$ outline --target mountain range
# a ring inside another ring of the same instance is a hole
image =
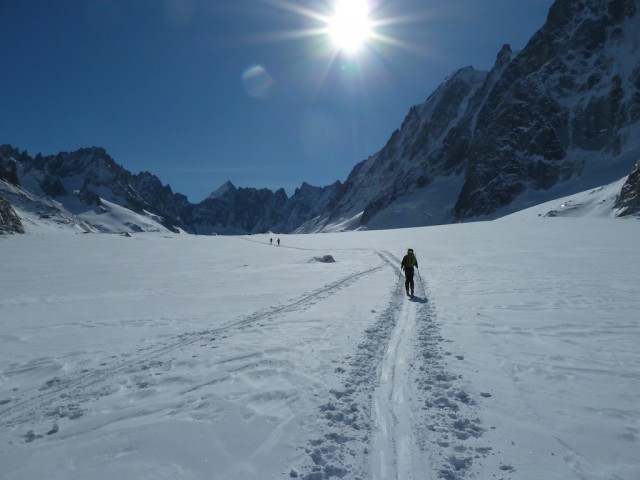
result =
[[[133,174],[115,162],[104,149],[95,147],[47,156],[32,156],[9,145],[0,146],[0,232],[24,232],[26,220],[43,219],[54,225],[95,232],[168,230],[202,234],[239,234],[269,231],[306,233],[310,232],[411,227],[496,218],[541,203],[626,178],[612,207],[612,215],[640,215],[640,14],[636,0],[558,0],[551,6],[546,23],[518,53],[505,44],[498,53],[494,67],[487,73],[467,66],[451,74],[422,104],[411,107],[405,119],[381,150],[355,166],[345,181],[318,188],[305,183],[289,197],[284,190],[237,188],[229,181],[196,205],[148,172]]]

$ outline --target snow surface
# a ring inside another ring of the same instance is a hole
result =
[[[619,211],[615,207],[615,201],[628,177],[625,177],[620,180],[585,191],[578,194],[566,196],[552,201],[545,202],[513,214],[505,218],[509,220],[522,218],[526,221],[534,215],[548,217],[569,217],[582,218],[586,217],[597,218],[615,218]]]
[[[16,235],[0,238],[0,478],[5,479],[192,479],[257,480],[294,478],[395,479],[639,479],[640,473],[640,287],[638,281],[640,222],[636,219],[545,217],[554,204],[490,222],[397,230],[281,236],[282,246],[269,246],[269,236],[211,237],[152,233],[119,235],[58,233]],[[415,298],[405,297],[398,266],[407,246],[415,249],[420,263]],[[316,261],[330,254],[336,262]]]

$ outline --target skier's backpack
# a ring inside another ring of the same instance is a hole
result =
[[[406,268],[411,268],[415,267],[416,263],[417,263],[416,258],[412,250],[410,250],[407,255],[405,265]]]

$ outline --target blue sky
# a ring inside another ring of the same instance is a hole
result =
[[[423,102],[452,71],[471,65],[480,70],[490,70],[503,43],[509,43],[514,50],[520,50],[545,21],[552,0],[367,0],[372,35],[357,53],[340,52],[324,31],[336,5],[331,0],[0,0],[0,140],[33,154],[50,154],[90,146],[103,146],[115,160],[133,173],[148,170],[196,203],[229,179],[237,186],[275,189],[283,187],[290,193],[303,182],[321,186],[345,179],[355,164],[380,150],[412,106]]]

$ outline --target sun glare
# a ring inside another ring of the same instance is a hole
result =
[[[390,15],[394,9],[386,5],[382,9],[379,0],[326,0],[310,2],[297,0],[257,0],[304,18],[306,24],[306,28],[284,30],[272,32],[262,37],[262,41],[273,42],[306,39],[313,39],[307,44],[311,47],[310,52],[315,59],[326,55],[329,60],[326,71],[329,72],[331,66],[340,61],[340,57],[350,56],[349,62],[360,64],[382,58],[390,52],[393,47],[424,54],[425,46],[404,42],[393,32],[400,32],[401,26],[405,24],[422,21],[426,18],[426,11],[406,13],[399,15]]]
[[[357,52],[366,42],[371,34],[371,23],[368,16],[368,8],[365,0],[336,0],[334,15],[329,19],[327,32],[335,46],[342,51],[349,54]]]

